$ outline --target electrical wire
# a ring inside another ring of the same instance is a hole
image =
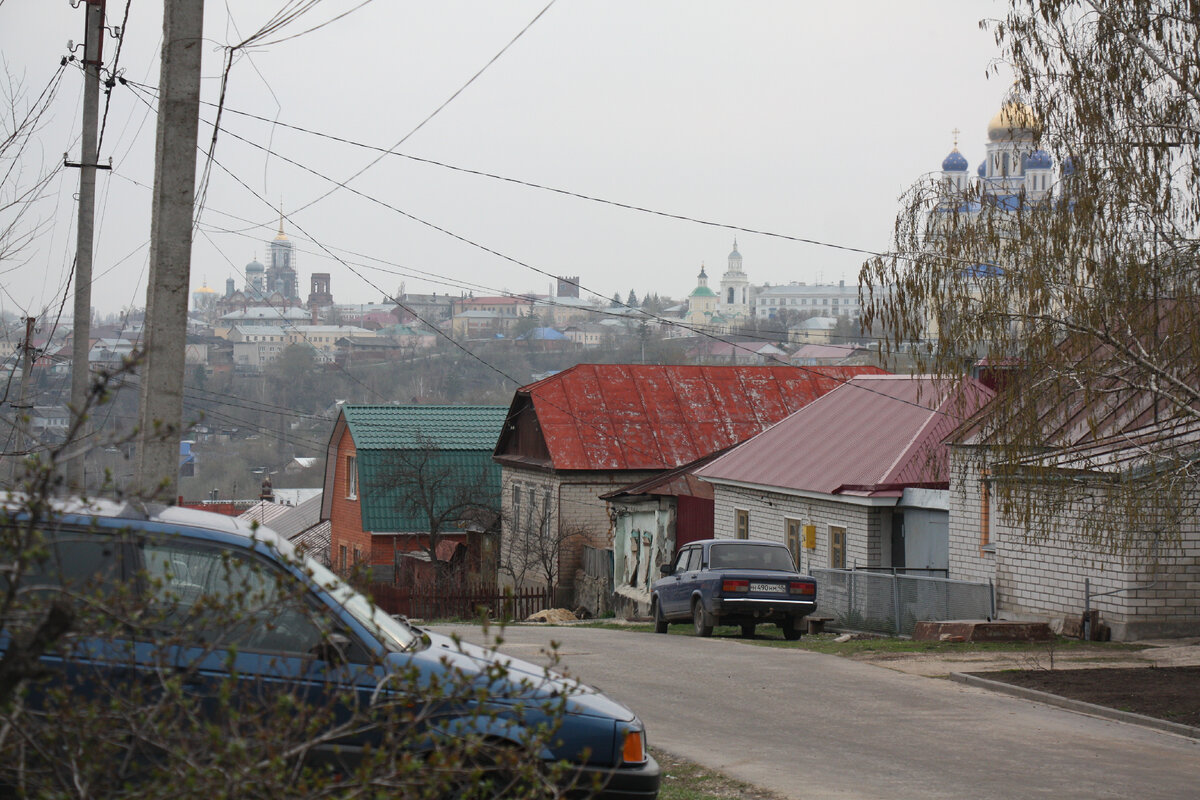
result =
[[[340,263],[365,283],[378,291],[426,325],[436,334],[448,341],[451,345],[516,386],[520,386],[521,382],[481,357],[419,315],[411,308],[397,298],[391,297],[381,288],[317,240],[291,217],[280,210],[281,216],[321,249],[327,255]],[[521,261],[408,213],[385,202],[351,187],[343,187],[351,192],[413,220],[431,227],[452,237],[537,273],[552,278],[557,277],[544,270]],[[271,204],[237,175],[214,158],[211,162],[270,209]],[[334,181],[307,165],[273,152],[274,156],[290,163],[305,171],[329,181]],[[795,365],[771,356],[770,361],[823,377],[829,377],[817,370],[809,367]],[[697,330],[700,335],[728,344],[737,349],[747,349],[716,334]],[[877,390],[860,386],[862,390],[874,393],[922,409],[928,408],[920,403],[896,399]],[[231,132],[227,133],[259,149],[266,149]],[[579,284],[574,284],[598,297],[603,295]],[[653,315],[647,316],[671,324],[678,324]],[[835,379],[847,384],[851,379]],[[934,413],[951,415],[947,412],[938,410]],[[626,304],[620,304],[627,308],[632,308]]]
[[[111,93],[116,81],[116,77],[119,73],[119,62],[127,30],[131,0],[126,0],[125,8],[122,21],[120,34],[117,38],[117,45],[112,64],[108,70],[109,76],[105,83],[105,103],[99,130],[95,157],[98,162],[102,146],[111,99]],[[104,35],[102,30],[100,37]]]
[[[293,210],[293,214],[299,213],[333,194],[340,188],[348,188],[348,184],[378,163],[387,155],[405,143],[452,102],[501,57],[555,4],[556,0],[550,0],[511,40],[447,99],[393,145],[354,174],[342,181],[335,181],[335,186],[325,193]]]

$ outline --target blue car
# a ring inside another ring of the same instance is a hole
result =
[[[306,729],[302,765],[351,776],[364,759],[398,741],[433,765],[460,741],[485,739],[491,751],[542,759],[545,774],[574,789],[568,794],[600,798],[656,798],[661,771],[647,751],[644,725],[629,709],[599,692],[534,665],[471,646],[389,616],[317,562],[298,556],[290,543],[268,529],[252,527],[230,517],[173,507],[147,509],[107,502],[62,503],[36,525],[42,541],[18,583],[33,614],[38,596],[99,597],[112,624],[78,624],[40,656],[41,679],[30,681],[26,701],[31,709],[67,691],[92,700],[117,686],[138,689],[150,700],[173,680],[215,724],[233,706],[265,717],[284,708]],[[21,641],[21,614],[10,610],[0,637],[0,658]],[[29,522],[11,509],[2,520],[9,535]],[[388,724],[411,726],[402,738]],[[0,574],[0,591],[12,579]]]
[[[673,562],[662,566],[663,577],[651,585],[651,609],[657,633],[666,633],[671,623],[691,622],[698,636],[710,636],[715,625],[740,625],[742,636],[753,637],[757,624],[777,624],[788,641],[801,637],[803,618],[814,610],[816,603],[816,583],[812,578],[797,572],[790,549],[778,542],[731,539],[712,539],[693,542],[681,547]]]

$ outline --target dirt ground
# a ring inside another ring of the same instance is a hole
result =
[[[975,673],[981,677],[1090,703],[1188,725],[1200,727],[1200,666],[1180,667],[1137,667],[1129,668],[1033,670]]]
[[[1072,648],[1066,651],[1056,650],[1052,645],[1032,648],[1024,652],[965,653],[953,655],[881,654],[862,659],[896,670],[935,677],[946,676],[953,672],[967,672],[987,678],[1099,705],[1188,725],[1200,727],[1200,638],[1142,642],[1146,647],[1140,650],[1115,650],[1104,646]]]
[[[1200,638],[1143,641],[1136,643],[1141,649],[1120,649],[1111,645],[1080,645],[1070,648],[1063,648],[1052,643],[1032,644],[1028,648],[1009,651],[995,650],[981,650],[945,653],[869,652],[852,657],[899,671],[931,677],[945,677],[954,672],[974,672],[1012,670],[1059,670],[1101,668],[1200,666]]]

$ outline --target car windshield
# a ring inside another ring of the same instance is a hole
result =
[[[361,594],[346,584],[327,568],[311,560],[306,560],[305,567],[320,586],[331,594],[337,602],[349,612],[352,617],[378,638],[389,651],[402,652],[416,648],[423,638],[406,623],[394,618],[375,606]]]
[[[769,546],[735,543],[729,544],[716,544],[710,547],[710,568],[715,569],[757,569],[779,571],[795,571],[790,551],[783,546]]]

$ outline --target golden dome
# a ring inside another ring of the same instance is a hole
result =
[[[988,134],[989,140],[994,141],[1004,139],[1033,139],[1040,129],[1036,116],[1031,108],[1022,102],[1013,100],[1005,103],[998,113],[992,118],[988,125]]]
[[[196,294],[215,294],[216,292],[205,284],[193,292]]]

